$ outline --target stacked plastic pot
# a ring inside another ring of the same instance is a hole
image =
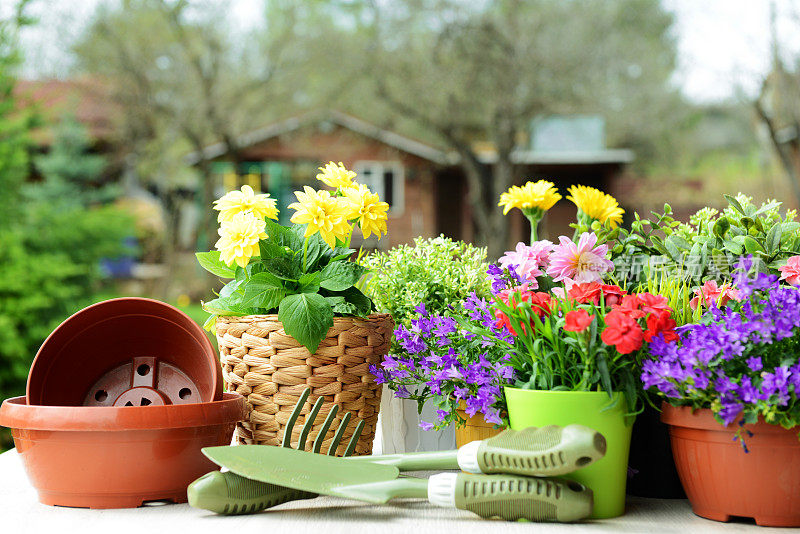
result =
[[[29,478],[44,504],[96,508],[116,508],[137,507],[148,501],[185,502],[188,483],[216,467],[200,453],[202,447],[230,444],[236,423],[245,417],[245,400],[238,394],[222,393],[222,373],[213,347],[201,328],[178,309],[151,299],[121,298],[95,304],[66,319],[43,343],[29,371],[26,396],[7,399],[0,407],[0,425],[9,427]]]

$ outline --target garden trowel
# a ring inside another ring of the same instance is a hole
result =
[[[203,449],[203,453],[217,464],[240,476],[283,488],[302,492],[298,498],[309,498],[308,493],[345,497],[373,503],[384,503],[395,497],[426,498],[433,504],[472,511],[482,517],[499,516],[507,520],[525,519],[536,521],[574,521],[588,516],[592,511],[593,498],[591,490],[575,482],[557,479],[543,479],[510,474],[500,475],[479,475],[460,473],[443,473],[431,476],[430,479],[398,478],[399,471],[397,467],[366,462],[356,464],[350,460],[286,448],[244,445],[232,447],[211,447]],[[195,481],[189,488],[190,505],[202,508],[215,507],[214,499],[224,501],[230,492],[222,473],[212,472]],[[252,502],[245,506],[264,509],[261,502]]]

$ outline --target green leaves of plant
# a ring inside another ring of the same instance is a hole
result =
[[[201,267],[215,275],[224,278],[234,278],[235,271],[220,260],[220,252],[215,250],[215,251],[196,253],[196,256]]]
[[[242,305],[249,307],[272,309],[278,306],[285,296],[285,291],[282,281],[270,273],[266,272],[261,272],[251,277],[244,286],[244,295],[242,299]]]
[[[333,324],[333,312],[329,303],[322,295],[315,293],[302,293],[287,296],[280,302],[278,316],[283,325],[286,332],[302,344],[312,353],[316,351],[320,342],[325,336],[328,330]]]
[[[365,268],[355,263],[339,261],[335,261],[325,266],[321,272],[321,277],[320,286],[331,291],[342,291],[356,284],[365,272]]]

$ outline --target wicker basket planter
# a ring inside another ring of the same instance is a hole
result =
[[[319,432],[325,417],[334,404],[339,406],[339,411],[324,440],[322,450],[326,452],[344,413],[350,412],[352,417],[365,420],[365,427],[356,447],[355,454],[371,454],[380,403],[381,389],[368,370],[369,365],[378,363],[388,351],[394,325],[390,315],[374,314],[366,318],[334,318],[334,324],[313,355],[292,337],[286,334],[276,315],[259,315],[239,317],[219,317],[215,326],[226,389],[244,395],[250,408],[249,417],[237,426],[236,439],[239,444],[280,445],[287,420],[302,391],[307,387],[312,387],[312,393],[293,431],[292,441],[295,446],[310,404],[322,395],[326,400],[306,443],[307,451]],[[350,422],[337,452],[342,454],[356,424]]]

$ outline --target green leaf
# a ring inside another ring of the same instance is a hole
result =
[[[293,253],[291,250],[284,246],[279,245],[275,242],[271,242],[267,239],[263,239],[259,241],[260,257],[263,259],[267,259],[285,257],[291,256]]]
[[[597,352],[597,364],[598,370],[600,374],[600,380],[604,390],[608,393],[610,398],[613,394],[613,388],[605,354],[602,352]]]
[[[304,243],[302,236],[296,233],[297,226],[290,227],[286,227],[268,218],[265,219],[266,225],[265,230],[268,236],[267,241],[276,245],[283,247],[287,247],[296,252],[301,251]]]
[[[320,271],[315,271],[317,272],[306,273],[301,276],[298,281],[300,286],[300,292],[305,293],[315,293],[319,291],[320,287],[320,281],[321,275]]]
[[[298,281],[301,275],[301,260],[296,256],[293,257],[277,257],[261,259],[266,271],[283,280]]]
[[[337,261],[327,264],[321,272],[320,286],[331,291],[343,291],[348,288],[354,286],[359,280],[367,269],[353,262]]]
[[[782,235],[782,227],[781,223],[775,223],[770,229],[767,234],[766,239],[766,251],[770,254],[774,254],[779,248]]]
[[[220,297],[225,298],[230,297],[234,292],[238,290],[242,282],[237,280],[233,280],[228,283],[220,290],[219,295]]]
[[[284,327],[285,331],[308,349],[311,353],[315,352],[319,344],[326,335],[328,330],[333,324],[333,312],[330,305],[323,296],[315,293],[302,293],[287,296],[280,302],[278,316]]]
[[[669,256],[675,261],[681,261],[681,252],[673,240],[673,236],[669,236],[664,242],[664,246]]]
[[[761,244],[757,242],[754,238],[750,236],[746,236],[744,240],[744,245],[746,250],[748,254],[754,254],[757,252],[763,252],[764,250]]]
[[[201,267],[215,275],[224,278],[234,278],[235,272],[233,269],[220,260],[220,251],[196,252],[196,256]]]
[[[352,313],[352,315],[363,316],[367,316],[372,310],[372,301],[365,294],[355,287],[351,287],[339,293],[339,294],[345,297],[346,301],[352,304],[356,307],[356,312]]]
[[[743,215],[747,215],[745,211],[737,199],[730,195],[725,194],[724,196],[728,201],[731,206],[732,206]]]
[[[713,234],[722,239],[731,226],[729,220],[725,217],[721,217],[713,224]]]
[[[285,289],[280,279],[267,272],[263,272],[254,275],[244,286],[244,296],[242,300],[242,304],[249,307],[260,308],[265,308],[269,310],[276,308],[285,296]]]
[[[202,303],[202,308],[207,312],[220,316],[243,315],[247,315],[256,311],[252,309],[237,303],[232,297],[221,297],[207,302]]]

